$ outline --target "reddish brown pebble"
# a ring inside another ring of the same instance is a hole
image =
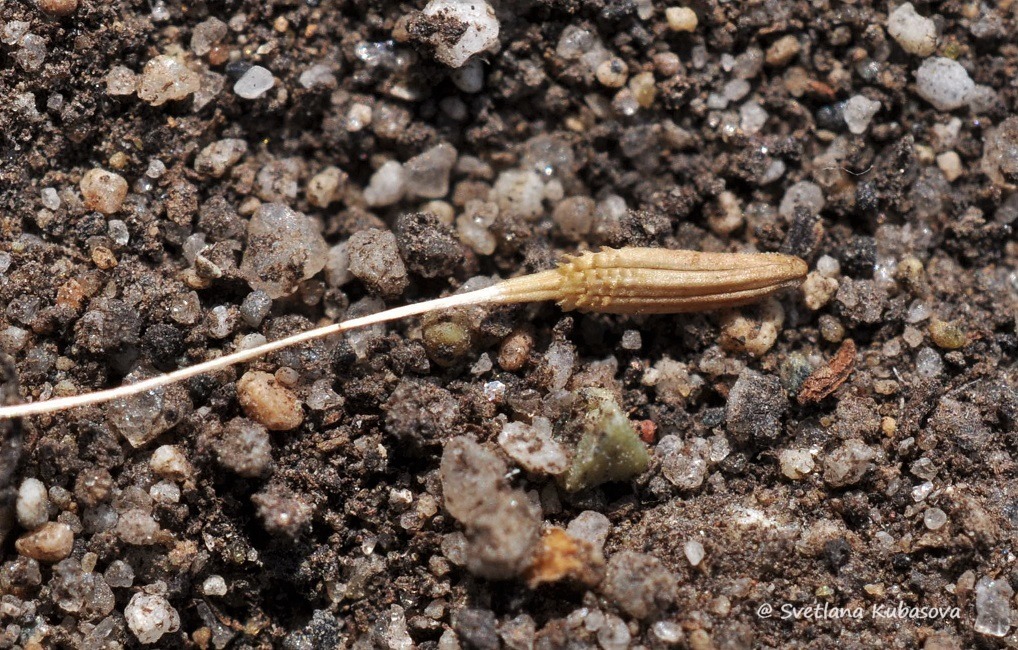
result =
[[[852,339],[846,339],[829,363],[813,372],[803,383],[797,397],[799,404],[804,405],[818,402],[830,395],[847,380],[854,368],[856,356],[856,347]]]
[[[274,376],[266,372],[248,371],[237,383],[238,398],[245,413],[249,418],[271,430],[282,431],[292,430],[302,424],[304,416],[301,403],[291,391],[279,384]]]
[[[108,215],[116,213],[121,207],[128,191],[128,183],[121,175],[98,168],[93,168],[85,173],[80,182],[80,187],[86,208]]]
[[[76,12],[78,5],[78,0],[37,0],[37,5],[40,10],[46,14],[51,16],[62,17],[68,16]]]
[[[509,334],[503,341],[499,350],[498,361],[500,368],[511,372],[519,370],[528,360],[533,344],[533,338],[531,333],[524,329],[518,329]]]
[[[57,289],[56,302],[57,306],[67,308],[76,311],[80,309],[87,294],[83,285],[75,279],[71,278]]]
[[[108,270],[117,266],[118,264],[118,260],[111,250],[105,247],[99,246],[92,250],[92,260],[99,269],[104,270]]]
[[[637,423],[637,432],[643,442],[649,445],[654,443],[656,438],[656,424],[651,420],[642,420]]]
[[[73,547],[74,537],[73,532],[67,524],[54,522],[49,522],[35,530],[20,537],[15,543],[16,550],[22,555],[36,560],[51,563],[60,561],[69,556]]]

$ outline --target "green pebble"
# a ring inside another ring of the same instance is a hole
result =
[[[596,388],[586,388],[577,393],[585,413],[582,425],[584,432],[574,452],[572,463],[562,479],[564,490],[575,492],[608,482],[629,480],[645,471],[649,463],[649,456],[645,446],[638,436],[632,424],[623,412],[609,391]]]
[[[964,347],[968,341],[965,332],[956,324],[934,319],[929,327],[929,332],[934,343],[940,348],[952,350]]]

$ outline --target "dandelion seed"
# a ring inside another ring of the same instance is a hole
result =
[[[796,257],[778,254],[729,254],[647,248],[623,248],[583,254],[569,259],[555,269],[510,279],[482,289],[396,308],[314,329],[135,383],[97,392],[29,403],[0,407],[0,419],[50,413],[77,407],[102,403],[135,395],[229,366],[259,358],[277,350],[348,331],[430,312],[474,305],[490,305],[545,301],[556,301],[563,309],[618,314],[659,314],[704,311],[748,304],[802,281],[807,272],[807,263]]]

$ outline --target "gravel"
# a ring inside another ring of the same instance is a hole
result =
[[[958,62],[944,57],[932,57],[925,60],[915,73],[917,94],[940,111],[951,111],[964,106],[975,89],[975,82],[971,79],[967,70]]]
[[[246,246],[239,270],[253,289],[262,291],[273,299],[294,293],[300,281],[312,277],[324,268],[328,247],[317,226],[310,218],[280,203],[268,203],[259,206],[252,216],[247,227]]]
[[[240,97],[247,100],[253,100],[262,96],[275,86],[275,79],[269,70],[261,66],[256,65],[250,67],[236,82],[233,87],[234,93]]]
[[[401,257],[395,234],[381,229],[368,229],[356,233],[350,237],[347,244],[348,266],[350,274],[361,281],[372,293],[387,297],[398,297],[409,285],[406,267]]]
[[[152,644],[157,642],[166,634],[176,632],[180,626],[180,618],[177,610],[173,608],[167,599],[160,595],[153,595],[140,593],[135,594],[125,608],[124,615],[128,627],[141,644]]]

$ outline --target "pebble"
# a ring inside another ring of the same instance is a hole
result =
[[[934,507],[926,510],[923,518],[924,524],[929,530],[934,531],[938,530],[944,526],[947,522],[947,515],[942,509]]]
[[[159,55],[148,61],[144,67],[137,88],[137,94],[140,99],[154,106],[159,106],[169,101],[179,101],[201,89],[201,77],[175,58],[164,55]]]
[[[149,488],[149,493],[154,502],[164,504],[173,504],[179,502],[181,495],[181,490],[175,483],[163,480],[154,484]]]
[[[301,402],[290,390],[278,384],[273,375],[262,371],[248,371],[237,381],[237,394],[241,407],[249,418],[273,431],[288,431],[296,428],[303,422],[304,416]]]
[[[925,60],[916,72],[916,89],[919,96],[941,111],[950,111],[964,106],[975,87],[975,83],[970,77],[966,69],[959,62],[943,57],[932,57]]]
[[[329,166],[313,176],[308,183],[306,193],[309,203],[314,207],[325,208],[339,199],[340,193],[346,184],[347,175],[337,167]]]
[[[680,624],[670,621],[658,621],[650,628],[651,638],[657,641],[664,646],[678,646],[684,639],[684,633]]]
[[[298,83],[305,89],[322,88],[336,88],[338,85],[338,81],[333,71],[328,65],[321,63],[317,63],[312,65],[301,73],[298,79]]]
[[[677,598],[677,582],[674,576],[657,558],[647,554],[626,550],[615,554],[609,561],[605,577],[600,587],[606,597],[631,616],[641,619],[647,619],[661,615]]]
[[[235,308],[219,305],[210,310],[207,317],[207,332],[210,337],[216,339],[223,339],[228,337],[232,333],[237,321],[237,313]]]
[[[848,277],[844,277],[839,280],[839,286],[835,296],[841,316],[853,323],[860,323],[871,324],[879,322],[888,300],[887,290],[874,280],[855,280]]]
[[[304,160],[297,158],[290,157],[282,159],[273,160],[262,166],[256,177],[254,191],[261,200],[268,202],[276,201],[285,203],[292,202],[298,195],[300,178],[303,174],[304,168]]]
[[[580,241],[591,232],[596,204],[592,198],[583,196],[576,196],[567,198],[558,203],[553,211],[552,218],[563,235],[573,241]]]
[[[860,439],[853,438],[847,440],[824,459],[824,480],[830,487],[841,488],[858,483],[872,466],[872,462],[877,453]]]
[[[306,398],[306,403],[312,410],[321,411],[333,409],[342,406],[344,402],[344,398],[333,390],[331,380],[327,379],[322,379],[315,382],[312,386]]]
[[[549,387],[555,390],[564,389],[572,373],[576,359],[576,350],[569,342],[556,341],[550,344],[545,355],[545,361],[550,372]]]
[[[440,218],[429,212],[405,212],[398,217],[394,226],[394,231],[401,257],[410,271],[425,278],[448,277],[462,264],[464,257],[464,249],[449,226],[442,222]]]
[[[698,25],[698,19],[695,11],[687,7],[669,7],[665,9],[665,17],[669,27],[672,31],[679,32],[694,32]]]
[[[250,68],[238,79],[234,85],[233,90],[235,94],[244,99],[256,99],[262,96],[275,85],[275,78],[269,70],[261,66],[255,65]]]
[[[238,138],[227,138],[212,143],[202,149],[197,155],[194,162],[194,171],[216,178],[221,177],[243,157],[248,152],[248,145],[246,141]]]
[[[590,510],[582,512],[569,522],[566,531],[571,537],[588,542],[597,553],[601,553],[612,529],[611,521],[604,514]]]
[[[78,0],[36,0],[38,6],[41,11],[49,15],[59,17],[64,17],[69,16],[76,12],[78,8]]]
[[[124,96],[133,94],[137,91],[138,79],[134,72],[125,66],[118,65],[111,68],[105,77],[107,93],[112,96]]]
[[[390,160],[383,164],[379,169],[375,171],[363,193],[364,200],[370,207],[383,207],[395,204],[405,196],[407,188],[407,175],[401,163]]]
[[[733,310],[724,312],[721,317],[721,329],[719,341],[723,348],[730,351],[742,352],[757,356],[761,356],[771,349],[775,343],[784,323],[784,309],[778,299],[770,298],[756,306],[756,313]]]
[[[121,220],[113,219],[108,221],[107,226],[107,232],[114,243],[120,246],[126,245],[130,240],[130,232],[126,223]]]
[[[35,560],[52,563],[60,561],[69,556],[73,548],[74,534],[70,526],[64,523],[48,522],[15,540],[15,548],[20,554]]]
[[[266,316],[270,313],[272,305],[272,299],[264,291],[256,290],[246,295],[241,304],[240,311],[241,317],[247,326],[255,328],[259,327]]]
[[[839,286],[838,280],[830,277],[826,277],[817,271],[812,271],[807,276],[806,280],[802,283],[801,288],[804,303],[811,311],[817,311],[823,308],[833,297],[837,291]]]
[[[128,627],[141,644],[152,644],[158,642],[163,636],[177,631],[180,626],[180,618],[178,613],[164,596],[139,592],[134,594],[124,610],[124,617]]]
[[[625,350],[632,351],[640,350],[642,346],[642,337],[639,331],[634,329],[624,331],[620,341],[620,347]]]
[[[943,373],[943,362],[940,356],[936,351],[929,347],[923,347],[917,352],[915,365],[916,373],[921,377],[930,379],[935,378]]]
[[[162,540],[163,535],[158,523],[153,517],[149,509],[152,505],[148,503],[146,508],[133,507],[121,512],[115,527],[115,531],[122,541],[128,544],[138,546],[151,546]],[[150,497],[146,493],[146,497],[151,501]]]
[[[531,424],[519,422],[511,422],[504,425],[498,437],[499,444],[510,458],[526,470],[536,474],[559,475],[567,469],[569,460],[566,450],[553,438],[551,422],[547,418],[536,416]]]
[[[155,474],[161,478],[179,481],[189,480],[193,477],[194,471],[184,452],[178,445],[162,445],[154,451],[149,461],[150,467]]]
[[[249,221],[247,229],[247,243],[239,270],[253,289],[262,291],[273,300],[294,293],[301,281],[311,278],[325,267],[329,249],[315,221],[281,203],[267,203],[259,206]]]
[[[349,257],[349,270],[352,275],[362,281],[372,293],[387,297],[398,297],[409,285],[407,269],[400,255],[395,234],[390,231],[371,228],[357,232],[347,242],[347,253]]]
[[[623,60],[617,57],[614,57],[599,64],[596,70],[596,77],[599,83],[608,88],[620,88],[624,86],[628,78],[628,66]]]
[[[447,195],[449,190],[449,178],[458,156],[456,149],[449,144],[443,142],[406,161],[403,165],[403,170],[405,174],[406,192],[406,198],[441,198]]]
[[[110,216],[120,210],[128,192],[128,182],[118,174],[99,168],[94,168],[87,171],[81,179],[79,186],[87,209],[94,210]]]
[[[28,33],[20,41],[21,48],[15,53],[14,58],[23,70],[29,73],[37,72],[42,66],[45,61],[47,53],[47,42],[45,38],[33,33]]]
[[[740,119],[740,127],[743,132],[748,135],[752,135],[760,132],[765,125],[769,115],[758,103],[753,101],[744,103],[739,109]]]
[[[683,440],[675,435],[667,435],[659,440],[655,449],[655,453],[660,459],[662,475],[673,485],[682,490],[695,490],[703,484],[708,471],[708,463],[710,455],[710,445],[705,439],[697,437],[687,440]]]
[[[726,429],[738,440],[776,440],[782,432],[781,419],[789,407],[789,403],[778,377],[762,374],[746,368],[740,375],[730,392],[726,408]]]
[[[1011,625],[1011,601],[1014,591],[1006,578],[992,579],[987,576],[980,578],[975,587],[975,601],[976,616],[974,628],[977,633],[997,637],[1003,637],[1007,635]]]
[[[779,466],[781,471],[784,476],[792,480],[798,481],[803,479],[815,469],[815,464],[812,453],[807,449],[784,449],[779,453],[778,458]]]
[[[74,496],[79,504],[89,507],[94,507],[104,502],[110,497],[113,487],[113,480],[108,470],[95,468],[88,468],[79,473],[75,480]]]
[[[445,506],[450,515],[464,526],[467,543],[464,555],[468,569],[474,574],[491,579],[506,579],[517,575],[528,563],[538,540],[541,520],[540,510],[523,492],[511,489],[505,479],[507,468],[504,462],[497,456],[467,437],[455,437],[445,444],[440,466],[440,475]]]
[[[628,650],[631,646],[631,634],[625,621],[613,614],[609,614],[604,617],[604,624],[597,629],[597,637],[598,643],[603,650]]]
[[[346,120],[346,130],[352,133],[358,132],[371,125],[373,121],[373,109],[368,105],[361,103],[353,103],[350,107],[347,113]]]
[[[251,501],[256,507],[258,516],[267,532],[292,538],[296,538],[309,524],[314,511],[312,506],[305,498],[278,484],[270,484],[266,489],[252,496]]]
[[[223,596],[227,594],[227,585],[225,579],[219,575],[211,575],[202,582],[202,592],[208,596]]]
[[[683,550],[686,557],[690,564],[695,567],[701,563],[705,556],[705,551],[701,543],[695,540],[687,540],[683,546]]]
[[[903,49],[911,54],[922,57],[928,57],[935,51],[937,44],[937,33],[934,21],[917,13],[911,1],[898,6],[894,11],[889,14],[887,22],[887,30],[889,34]]]
[[[726,83],[722,90],[722,96],[727,101],[725,105],[729,102],[735,102],[740,100],[746,96],[751,91],[752,87],[750,83],[744,79],[735,79]]]
[[[461,67],[452,71],[450,77],[454,85],[460,90],[465,93],[472,94],[480,92],[484,87],[485,78],[483,62],[478,58],[474,58],[469,60]]]
[[[844,120],[848,127],[850,132],[857,135],[865,133],[869,126],[872,119],[880,109],[881,105],[879,101],[871,100],[862,95],[855,95],[846,102],[843,112]]]
[[[480,255],[491,255],[496,250],[497,240],[489,230],[499,215],[498,205],[490,202],[477,200],[471,200],[466,203],[463,212],[456,218],[456,230],[460,241]]]
[[[501,173],[497,179],[492,190],[491,197],[498,205],[500,211],[506,215],[515,216],[530,220],[537,218],[543,214],[544,183],[535,171],[508,170]]]
[[[342,242],[330,248],[328,255],[325,270],[325,275],[326,281],[329,287],[338,288],[343,286],[348,282],[354,278],[349,271],[349,256],[347,251],[348,247],[347,242]]]
[[[650,460],[646,447],[612,392],[606,389],[590,387],[576,391],[573,409],[575,417],[571,420],[570,426],[579,428],[580,440],[576,446],[570,468],[562,477],[561,484],[569,492],[576,492],[609,482],[630,480],[647,470]]]
[[[40,192],[40,199],[43,206],[48,209],[54,211],[60,208],[62,202],[56,189],[52,187],[45,187]]]
[[[190,40],[190,47],[193,53],[200,57],[206,56],[212,49],[217,44],[225,38],[228,34],[228,25],[217,17],[211,17],[195,25]]]
[[[115,588],[127,588],[132,586],[135,576],[134,571],[130,564],[118,559],[111,562],[104,573],[104,578],[109,586]]]
[[[767,50],[765,56],[765,60],[768,65],[778,67],[782,67],[786,65],[800,53],[801,49],[801,45],[798,38],[792,34],[787,34],[774,42]]]
[[[221,435],[215,444],[216,453],[220,464],[238,475],[251,478],[265,476],[272,467],[272,448],[270,438],[265,427],[258,423],[244,418],[234,418],[225,426]]]
[[[1018,182],[1018,117],[1013,116],[1006,119],[997,126],[986,131],[983,137],[983,156],[981,160],[981,169],[995,185],[1013,190]],[[1008,203],[1014,203],[1018,194],[1014,194],[1008,199]]]
[[[689,401],[697,398],[704,384],[704,380],[697,374],[691,373],[688,365],[674,360],[668,357],[664,357],[644,372],[641,382],[646,386],[654,386],[655,394],[659,402],[673,407],[684,408]]]
[[[18,522],[22,527],[28,530],[34,530],[47,522],[49,517],[49,500],[46,486],[36,478],[27,478],[20,485],[16,499],[16,514]]]
[[[944,175],[948,182],[952,182],[956,180],[964,174],[964,168],[960,156],[954,151],[947,151],[936,156],[936,163],[938,167]]]
[[[493,8],[482,0],[431,0],[422,11],[424,15],[454,22],[466,28],[455,42],[449,42],[445,39],[438,39],[435,46],[435,56],[442,63],[452,68],[460,68],[475,54],[488,50],[497,45],[500,25]]]
[[[173,384],[114,401],[108,406],[106,419],[111,431],[125,439],[135,448],[144,446],[175,426],[190,412],[192,407],[187,388],[178,384]],[[132,383],[149,378],[155,374],[143,368],[139,368],[128,374],[123,383]]]
[[[779,213],[787,219],[792,220],[795,216],[795,209],[799,207],[804,208],[811,215],[817,215],[822,211],[826,203],[823,191],[818,185],[809,181],[799,181],[787,189],[779,205]]]

